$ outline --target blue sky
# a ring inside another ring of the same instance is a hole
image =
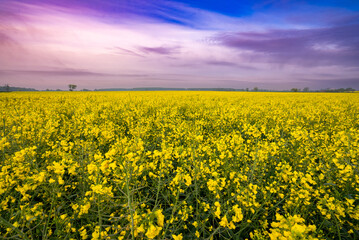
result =
[[[312,89],[348,87],[359,88],[359,2],[353,1],[170,1],[121,0],[111,1],[90,0],[86,1],[56,0],[41,1],[37,0],[1,0],[0,5],[0,85],[7,84],[27,87],[65,89],[69,82],[88,89],[118,87],[128,88],[137,87],[218,87],[251,88],[256,87],[277,90],[308,87]]]

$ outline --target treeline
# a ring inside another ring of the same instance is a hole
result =
[[[95,91],[247,91],[244,89],[224,88],[170,88],[152,87],[141,87],[137,88],[112,88],[98,89],[93,90]]]
[[[17,87],[12,87],[8,85],[3,85],[5,86],[0,86],[0,92],[5,92],[20,91],[39,91],[33,88],[29,88]]]
[[[171,88],[151,87],[147,87],[143,88],[112,88],[96,89],[93,91],[235,91],[266,92],[353,92],[356,90],[352,88],[347,88],[331,89],[311,90],[307,87],[306,87],[302,89],[297,88],[293,88],[289,90],[276,90],[260,89],[257,87],[252,88],[254,89],[244,88],[246,89],[224,88]]]
[[[334,92],[332,93],[339,92],[352,92],[357,91],[353,88],[341,88],[335,89],[329,88],[318,90],[311,90],[307,87],[301,89],[297,88],[293,88],[289,90],[277,90],[259,89],[257,86],[251,89],[247,88],[243,89],[227,88],[172,88],[150,87],[141,87],[137,88],[109,88],[97,89],[92,91],[238,91],[243,92],[245,91],[250,92]],[[39,91],[33,88],[14,87],[7,85],[3,85],[5,86],[0,86],[0,92],[24,91]],[[74,85],[69,85],[69,91],[73,91],[78,86]],[[65,91],[67,90],[55,89],[57,90],[49,89],[44,90],[47,91]],[[84,89],[78,91],[91,91],[93,90],[85,89]],[[71,86],[77,86],[74,88]]]
[[[322,92],[353,92],[356,90],[352,88],[339,88],[337,89],[324,89],[320,91]]]

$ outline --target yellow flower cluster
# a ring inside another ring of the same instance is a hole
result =
[[[307,239],[312,239],[314,240],[318,238],[314,238],[310,235],[316,230],[316,226],[312,225],[306,226],[304,222],[305,220],[299,216],[297,215],[291,216],[289,216],[286,218],[277,213],[276,218],[277,222],[273,222],[271,225],[272,227],[270,231],[271,232],[269,235],[271,240],[284,240]]]
[[[298,93],[198,92],[67,92],[0,93],[0,237],[13,239],[359,239],[359,95],[355,93]]]

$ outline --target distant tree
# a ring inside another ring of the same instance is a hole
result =
[[[345,91],[348,92],[354,92],[356,90],[352,88],[346,88]]]
[[[249,88],[246,88],[247,93],[249,90]]]
[[[72,91],[76,89],[77,87],[77,85],[71,84],[69,84],[68,87],[69,87],[69,91]]]
[[[5,86],[5,90],[6,92],[10,92],[10,87],[7,83]]]
[[[298,92],[300,90],[297,88],[292,88],[291,91],[294,92]]]
[[[258,87],[254,87],[253,90],[254,91],[258,91]]]
[[[309,92],[309,87],[305,87],[303,90],[303,92]]]

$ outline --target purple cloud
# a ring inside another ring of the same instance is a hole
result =
[[[355,89],[359,89],[359,78],[348,78],[328,79],[330,80],[324,79],[306,78],[298,80],[306,84],[307,86],[311,85],[310,86],[315,89],[332,88],[346,88],[350,87]]]
[[[358,66],[359,62],[359,24],[342,26],[326,28],[307,29],[273,30],[262,33],[256,32],[230,33],[222,34],[214,37],[221,45],[247,52],[242,54],[252,61],[286,64],[287,63],[304,66],[329,66],[333,65],[344,66]]]
[[[225,61],[209,60],[204,62],[206,63],[205,64],[218,66],[222,66],[235,67],[236,65],[236,64],[231,62]]]
[[[115,54],[116,53],[124,55],[128,55],[140,57],[144,57],[144,56],[138,53],[136,53],[136,52],[125,48],[119,47],[115,47],[110,49],[111,50],[115,50]]]
[[[2,75],[14,75],[21,74],[32,75],[51,76],[107,76],[108,74],[92,72],[88,71],[71,69],[60,69],[58,70],[6,70],[0,71],[1,76]]]
[[[132,77],[137,78],[146,77],[149,75],[143,74],[111,74],[107,73],[95,72],[85,70],[77,69],[69,69],[65,68],[65,69],[43,70],[0,70],[0,75],[28,75],[49,76],[69,76],[73,77],[90,76],[109,77],[113,76],[128,77]]]
[[[235,63],[233,62],[226,61],[212,60],[207,60],[209,61],[204,61],[204,63],[210,65],[219,66],[232,67],[241,69],[246,70],[257,70],[258,68]]]
[[[139,47],[138,49],[142,52],[148,54],[152,54],[167,55],[171,55],[177,53],[179,48],[178,46],[174,47],[165,47],[161,46],[163,47]]]

